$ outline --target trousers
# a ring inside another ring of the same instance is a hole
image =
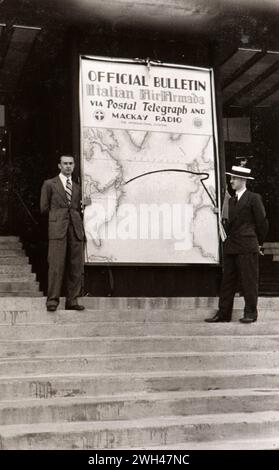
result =
[[[224,267],[219,299],[219,315],[230,321],[232,314],[234,297],[237,289],[239,281],[240,283],[244,298],[245,303],[244,312],[244,316],[250,318],[257,319],[258,282],[259,280],[259,257],[258,253],[247,253],[243,254],[224,254]]]
[[[48,249],[48,263],[49,267],[48,272],[48,284],[47,305],[58,305],[63,283],[65,279],[65,284],[66,304],[73,305],[77,303],[77,298],[81,292],[83,269],[83,242],[78,239],[77,238],[72,224],[70,222],[66,236],[62,239],[50,239]]]

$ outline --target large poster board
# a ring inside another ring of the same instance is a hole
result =
[[[87,241],[85,262],[90,263],[145,263],[158,264],[205,263],[213,264],[219,262],[218,214],[214,210],[218,200],[218,159],[215,142],[215,109],[212,70],[149,62],[80,56],[81,172],[84,198],[91,200],[91,204],[85,207],[84,222]]]

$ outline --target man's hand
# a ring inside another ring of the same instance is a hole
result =
[[[261,246],[259,246],[259,254],[262,256],[264,256],[264,248]]]
[[[83,203],[84,207],[89,206],[87,205],[91,205],[92,202],[90,197],[85,197]]]

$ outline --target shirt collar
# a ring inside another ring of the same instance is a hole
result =
[[[72,179],[71,176],[67,177],[60,172],[59,176],[63,184],[65,185],[67,181],[67,179],[70,179],[71,184],[72,183]]]
[[[246,190],[246,188],[243,189],[238,191],[236,191],[236,195],[238,199],[239,200]]]

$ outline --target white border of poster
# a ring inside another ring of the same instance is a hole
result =
[[[84,224],[86,236],[85,264],[158,264],[169,265],[192,264],[219,264],[220,192],[219,164],[215,94],[212,69],[200,68],[142,60],[119,59],[82,55],[80,59],[80,115],[81,175],[84,204]]]

